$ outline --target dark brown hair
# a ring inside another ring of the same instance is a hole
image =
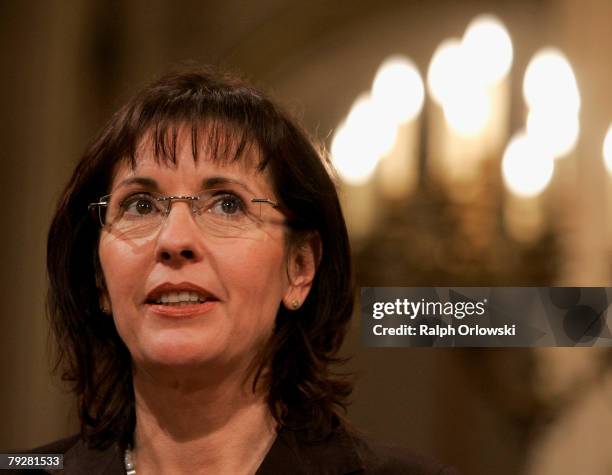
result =
[[[202,145],[208,147],[207,153],[216,160],[246,160],[245,148],[256,146],[259,152],[258,170],[269,172],[276,195],[283,207],[290,212],[288,246],[314,231],[320,236],[322,253],[311,291],[302,307],[291,314],[281,305],[272,337],[256,366],[258,376],[267,367],[268,406],[279,425],[301,427],[318,434],[330,433],[340,423],[352,385],[349,379],[332,369],[342,360],[337,355],[352,312],[354,298],[348,237],[336,190],[325,157],[301,127],[262,93],[239,80],[208,68],[191,68],[168,74],[144,89],[115,114],[82,156],[59,202],[48,235],[47,264],[49,280],[48,309],[52,332],[58,347],[56,364],[78,397],[82,436],[93,446],[104,447],[115,441],[125,444],[131,439],[135,424],[134,399],[130,354],[117,333],[112,319],[103,314],[99,306],[100,273],[97,252],[100,226],[88,213],[88,205],[107,193],[117,164],[123,161],[135,165],[137,147],[145,139],[151,139],[157,160],[175,161],[178,130],[183,126],[191,131],[192,150],[195,161]]]

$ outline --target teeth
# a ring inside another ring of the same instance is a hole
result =
[[[157,298],[156,303],[159,304],[176,305],[180,306],[185,305],[192,303],[198,302],[202,303],[206,301],[206,298],[196,292],[188,291],[183,291],[179,292],[167,292],[162,294]]]

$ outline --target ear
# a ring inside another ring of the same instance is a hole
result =
[[[306,234],[296,243],[291,246],[288,253],[287,265],[288,285],[287,289],[283,298],[283,302],[286,308],[290,310],[298,310],[305,300],[310,290],[321,258],[322,248],[319,234],[315,231]]]

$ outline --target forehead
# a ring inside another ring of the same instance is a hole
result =
[[[252,142],[242,143],[213,143],[203,139],[208,135],[201,133],[199,139],[194,139],[192,133],[180,128],[170,147],[160,147],[153,134],[147,134],[140,142],[133,157],[119,161],[115,168],[111,184],[111,191],[127,179],[134,177],[142,177],[153,178],[162,188],[180,188],[184,190],[200,187],[203,179],[213,177],[225,178],[241,182],[254,191],[264,191],[269,194],[273,188],[268,169],[261,167],[262,159],[258,146]]]

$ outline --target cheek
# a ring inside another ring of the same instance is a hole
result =
[[[219,274],[231,302],[235,303],[234,312],[247,313],[258,318],[273,321],[288,284],[286,271],[284,247],[276,245],[274,246],[247,246],[217,258]]]
[[[100,262],[106,287],[114,310],[118,310],[136,302],[137,295],[137,285],[144,280],[144,274],[146,267],[145,251],[129,246],[126,242],[115,239],[111,236],[103,236],[100,241],[99,250]]]
[[[257,289],[263,286],[273,287],[276,285],[282,285],[286,279],[284,254],[281,250],[274,248],[270,249],[259,246],[252,249],[245,249],[239,252],[235,252],[232,256],[221,261],[219,265],[224,266],[228,275],[231,274],[235,283],[247,288]]]

